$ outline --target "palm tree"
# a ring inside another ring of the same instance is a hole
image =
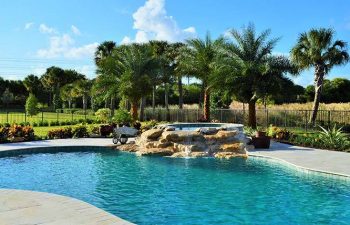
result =
[[[68,103],[69,110],[71,108],[73,99],[73,94],[74,96],[73,92],[74,86],[71,82],[70,84],[67,84],[62,87],[60,91],[61,98],[63,101],[67,101]]]
[[[117,96],[117,92],[120,75],[120,69],[117,64],[118,60],[118,53],[122,47],[121,46],[117,47],[114,41],[106,41],[99,45],[95,53],[95,62],[97,67],[97,71],[98,77],[97,75],[96,81],[93,88],[93,92],[98,95],[102,95],[102,97],[105,101],[107,106],[107,101],[110,100],[110,105],[112,117],[114,115],[115,105],[115,100]]]
[[[152,47],[153,53],[153,57],[158,61],[159,65],[158,71],[159,73],[154,74],[153,77],[153,81],[155,81],[153,87],[153,95],[152,104],[153,110],[155,107],[155,102],[154,98],[155,94],[155,89],[157,84],[162,83],[164,86],[164,100],[165,106],[167,113],[167,118],[169,115],[169,102],[168,104],[169,96],[169,85],[172,81],[173,76],[171,68],[171,63],[169,59],[168,54],[167,56],[170,46],[170,45],[167,41],[163,41],[153,40],[155,41],[150,41],[150,46]]]
[[[85,112],[87,108],[88,98],[89,97],[91,93],[92,83],[90,80],[86,79],[82,79],[75,82],[74,81],[72,93],[74,97],[81,97],[83,102],[83,108]]]
[[[116,43],[112,41],[106,41],[102,43],[97,47],[97,49],[95,53],[95,64],[98,65],[101,60],[111,55],[116,46]]]
[[[152,48],[147,44],[131,44],[133,45],[126,46],[121,53],[119,61],[123,68],[123,71],[120,80],[119,90],[120,94],[126,97],[131,103],[131,114],[134,120],[138,120],[138,105],[142,97],[147,95],[151,92],[152,88],[150,74],[153,74],[157,68],[156,62],[152,56]]]
[[[292,65],[286,57],[282,56],[274,56],[271,53],[278,40],[275,38],[269,40],[270,30],[264,30],[261,34],[257,35],[253,24],[249,24],[242,32],[232,29],[229,34],[233,41],[227,42],[225,48],[224,47],[225,56],[221,63],[225,64],[227,68],[227,75],[225,79],[227,87],[232,91],[236,98],[248,103],[249,113],[248,125],[253,128],[256,128],[256,103],[258,99],[264,96],[268,93],[274,91],[278,86],[279,81],[283,79],[284,74],[287,72],[294,72]]]
[[[39,77],[36,76],[32,74],[29,74],[23,81],[23,83],[28,92],[33,94],[36,95],[37,95],[39,91],[43,91],[40,89],[42,88],[41,83]]]
[[[346,64],[349,60],[349,55],[346,49],[346,43],[341,40],[334,40],[334,36],[335,32],[331,29],[319,28],[321,29],[312,29],[306,33],[301,33],[299,37],[296,45],[292,48],[291,52],[291,56],[292,60],[298,67],[301,70],[310,69],[308,68],[314,67],[314,83],[315,93],[313,105],[313,111],[310,119],[310,123],[315,124],[316,119],[320,101],[322,89],[324,78],[334,66]]]
[[[222,47],[224,43],[224,38],[219,38],[215,40],[212,40],[208,32],[204,40],[199,38],[193,39],[187,41],[188,48],[184,49],[183,50],[179,59],[179,67],[182,73],[190,75],[195,77],[201,80],[204,90],[204,105],[203,112],[205,121],[210,121],[210,91],[214,84],[215,77],[219,71],[218,70],[217,63],[216,59],[217,59],[219,55],[219,51]]]

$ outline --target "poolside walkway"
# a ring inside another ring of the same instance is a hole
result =
[[[285,161],[303,169],[308,169],[313,171],[317,171],[324,172],[330,174],[335,174],[350,177],[350,153],[341,152],[309,148],[290,145],[275,142],[271,142],[271,149],[255,149],[250,151],[248,155],[267,157]]]
[[[53,194],[38,192],[17,190],[5,189],[0,189],[0,225],[38,225],[36,224],[44,225],[127,225],[132,224],[113,215],[84,202],[71,198]]]

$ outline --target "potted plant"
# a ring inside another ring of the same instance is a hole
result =
[[[256,133],[255,137],[252,137],[252,144],[253,144],[255,148],[269,148],[270,146],[270,137],[266,135],[266,131],[263,129],[258,129],[256,132]]]

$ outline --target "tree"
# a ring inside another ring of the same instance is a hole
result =
[[[315,124],[316,119],[320,101],[321,97],[322,89],[324,78],[334,66],[346,64],[349,60],[349,55],[346,49],[346,43],[341,40],[334,40],[334,36],[335,32],[331,29],[319,28],[321,29],[312,29],[306,33],[301,33],[297,41],[297,44],[292,48],[291,52],[291,56],[292,60],[298,67],[301,70],[310,69],[308,68],[314,67],[314,81],[315,95],[313,105],[313,112],[310,118],[310,123]]]
[[[263,97],[270,93],[274,93],[278,90],[286,72],[296,72],[286,56],[274,56],[271,53],[278,40],[276,38],[268,40],[268,37],[272,31],[266,30],[257,36],[254,24],[249,24],[249,26],[243,29],[241,32],[233,29],[229,33],[232,40],[225,45],[225,58],[220,61],[227,66],[227,75],[221,79],[225,81],[226,87],[234,94],[236,98],[245,103],[248,103],[249,113],[248,125],[255,129],[256,127],[256,103],[258,99]]]
[[[86,79],[81,79],[83,80],[79,80],[74,83],[73,84],[73,88],[72,92],[74,97],[81,97],[83,102],[83,109],[86,110],[87,108],[88,98],[90,95],[92,86],[92,82],[91,81]]]
[[[74,96],[73,92],[74,88],[73,84],[71,83],[69,84],[67,84],[62,87],[60,91],[60,95],[62,100],[68,102],[68,108],[71,109]]]
[[[36,76],[32,74],[29,74],[23,81],[23,83],[29,93],[31,93],[35,95],[42,91],[42,86],[39,77]]]
[[[188,48],[184,49],[183,50],[179,59],[179,68],[182,73],[190,75],[195,77],[201,80],[204,90],[204,107],[203,112],[205,121],[210,121],[210,92],[213,87],[215,83],[215,77],[219,72],[219,68],[217,65],[217,59],[219,55],[219,51],[222,47],[224,43],[224,39],[220,38],[212,41],[209,32],[204,39],[198,39],[200,38],[192,39],[187,41]]]
[[[14,100],[14,96],[12,92],[10,92],[9,88],[6,88],[6,89],[3,93],[1,97],[1,99],[3,103],[6,107],[7,109],[9,104],[10,103]]]
[[[38,114],[38,100],[35,96],[34,94],[30,94],[28,98],[27,99],[25,107],[26,111],[26,113],[30,116],[32,116]]]
[[[110,107],[112,116],[114,115],[115,105],[115,100],[117,96],[117,92],[121,73],[120,65],[118,64],[119,60],[119,53],[123,47],[119,46],[117,47],[115,43],[111,41],[106,41],[99,45],[95,53],[95,61],[97,68],[97,76],[96,80],[92,89],[93,94],[98,98],[103,99],[106,103],[105,107],[107,107],[107,101],[110,100]]]
[[[158,67],[152,55],[152,51],[151,47],[147,44],[133,44],[124,48],[120,55],[119,61],[123,68],[122,74],[120,80],[119,91],[121,95],[126,97],[131,103],[131,114],[134,120],[137,120],[138,116],[138,105],[141,98],[151,92],[152,86],[150,76],[154,71]]]

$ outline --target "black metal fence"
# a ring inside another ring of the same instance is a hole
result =
[[[312,110],[256,110],[257,122],[258,126],[268,126],[271,124],[282,127],[291,128],[301,128],[306,130],[315,128],[309,122]],[[145,111],[145,116],[146,120],[154,119],[159,121],[180,122],[197,122],[203,117],[203,113],[201,109],[170,109],[168,114],[165,109],[155,109],[155,110],[147,108]],[[350,125],[350,111],[342,111],[320,110],[317,117],[316,125],[329,127],[334,125],[343,126]],[[235,123],[246,124],[248,119],[248,111],[243,110],[221,109],[211,110],[211,120],[213,120],[225,123]]]
[[[315,127],[308,123],[312,112],[311,110],[256,110],[257,120],[257,124],[260,126],[268,126],[271,124],[281,127],[291,128],[312,129]],[[34,116],[29,116],[23,111],[12,112],[0,111],[0,123],[18,123],[25,122],[36,123],[64,121],[74,121],[90,119],[96,119],[93,113],[85,113],[71,112],[67,113],[59,112],[41,112]],[[203,113],[202,109],[170,109],[168,114],[164,108],[157,108],[154,110],[151,108],[145,108],[145,120],[151,120],[175,122],[197,122],[203,117]],[[339,126],[346,126],[350,127],[350,111],[342,111],[320,110],[317,117],[316,125],[319,125],[327,127],[333,126],[335,124]],[[211,111],[211,120],[226,123],[234,123],[247,124],[248,116],[248,110],[216,109]]]

